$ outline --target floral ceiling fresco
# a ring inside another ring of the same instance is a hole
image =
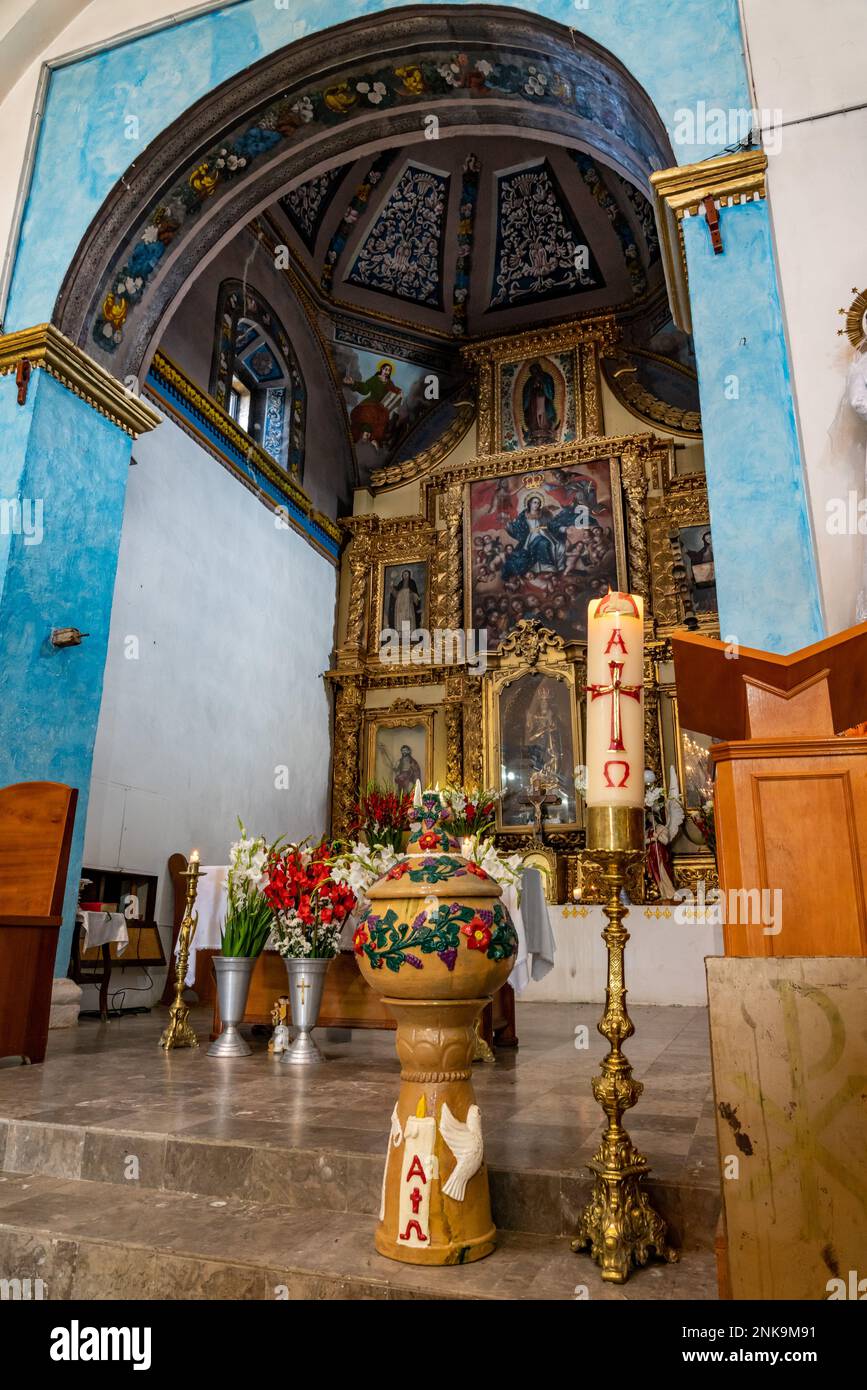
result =
[[[251,119],[202,154],[197,161],[160,194],[107,273],[99,290],[99,307],[92,322],[91,336],[102,350],[112,354],[122,341],[130,318],[180,233],[186,233],[210,202],[282,149],[286,150],[318,129],[324,132],[368,112],[416,106],[421,109],[435,99],[459,96],[480,102],[510,100],[556,110],[593,123],[624,148],[637,167],[650,168],[659,156],[652,137],[642,124],[630,119],[625,98],[612,91],[610,75],[599,60],[584,54],[555,59],[534,52],[470,45],[464,53],[442,48],[376,67],[360,64],[338,80],[300,85],[270,101]],[[321,188],[294,202],[294,213],[303,219],[315,216],[312,205],[328,191]],[[508,296],[517,280],[507,278],[503,290]]]
[[[347,278],[356,285],[437,309],[442,308],[442,272],[446,215],[450,182],[449,175],[408,162],[362,243]]]
[[[535,167],[498,175],[496,248],[490,311],[528,300],[536,302],[562,295],[604,289],[605,282],[595,256],[562,191],[549,163],[545,162]]]
[[[308,250],[312,252],[324,218],[348,170],[348,166],[343,166],[315,176],[277,200]]]

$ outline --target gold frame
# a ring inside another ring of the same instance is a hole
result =
[[[568,448],[569,444],[527,446],[523,449],[504,451],[502,445],[502,367],[534,357],[572,351],[574,380],[576,389],[575,404],[576,438],[572,444],[604,433],[600,368],[601,357],[612,351],[621,335],[614,314],[608,313],[580,320],[571,326],[563,325],[489,339],[463,348],[461,357],[475,369],[478,406],[478,451],[480,455],[522,455],[534,458],[540,450],[551,448]]]
[[[705,474],[695,473],[673,478],[665,486],[662,493],[648,498],[647,527],[650,561],[650,605],[659,636],[667,636],[684,625],[682,607],[673,576],[674,560],[669,539],[670,530],[694,526],[711,529]],[[696,614],[700,630],[709,635],[719,635],[719,617],[717,611]]]
[[[422,771],[422,781],[426,786],[432,779],[434,764],[434,742],[435,720],[439,705],[419,705],[409,699],[397,699],[387,708],[364,708],[362,719],[363,733],[363,752],[361,785],[365,786],[373,779],[376,762],[376,734],[379,727],[398,728],[404,726],[423,725],[425,729],[426,749],[426,761]]]
[[[556,463],[550,458],[551,450],[524,450],[513,453],[493,455],[485,460],[486,470],[465,481],[463,492],[463,617],[465,629],[472,627],[473,594],[471,489],[474,482],[493,480],[526,472],[545,473],[555,467],[565,469],[597,462],[608,461],[618,587],[625,592],[630,586],[630,574],[624,502],[624,488],[621,464],[623,454],[600,447],[588,456],[587,445],[563,445],[556,448]],[[532,466],[528,468],[526,454],[532,454]],[[520,465],[515,464],[518,459],[525,459]],[[576,458],[569,457],[574,449]]]
[[[500,790],[500,752],[502,745],[500,718],[500,699],[504,690],[526,674],[542,674],[561,681],[569,688],[574,766],[583,762],[583,739],[578,688],[583,688],[585,677],[584,644],[568,643],[535,620],[522,620],[514,631],[507,636],[482,678],[483,750],[483,781],[485,786]],[[496,834],[508,835],[532,835],[532,827],[524,823],[503,823],[501,803],[498,799],[496,814]],[[569,822],[542,822],[560,834],[577,831],[583,828],[583,801],[576,795],[576,820]]]

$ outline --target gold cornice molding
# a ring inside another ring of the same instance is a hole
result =
[[[17,373],[19,365],[26,360],[33,370],[43,369],[64,387],[133,438],[156,427],[161,421],[160,415],[145,401],[131,392],[117,379],[62,334],[53,324],[44,323],[3,335],[0,339],[0,376]]]
[[[711,197],[718,208],[766,198],[767,155],[759,148],[716,157],[699,163],[656,171],[650,175],[664,267],[674,319],[678,327],[687,332],[692,328],[688,289],[687,270],[682,224],[684,217],[698,215],[705,198]]]
[[[342,533],[337,522],[315,509],[310,498],[300,485],[255,441],[240,428],[225,409],[212,397],[196,385],[176,363],[159,349],[154,355],[152,367],[184,400],[206,418],[237,450],[251,458],[258,468],[308,517],[318,525],[335,541],[342,540]]]

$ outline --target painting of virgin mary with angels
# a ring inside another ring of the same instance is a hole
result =
[[[588,601],[618,587],[616,524],[611,493],[611,465],[606,459],[564,468],[517,474],[474,482],[470,488],[469,550],[470,594],[468,624],[477,631],[486,630],[489,648],[494,649],[521,619],[536,618],[566,640],[586,641],[586,617]]]

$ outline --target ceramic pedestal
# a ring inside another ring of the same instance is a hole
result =
[[[509,978],[517,949],[517,937],[496,882],[457,853],[456,843],[439,821],[440,799],[426,793],[421,811],[421,826],[411,837],[405,857],[368,891],[370,903],[355,934],[356,957],[364,977],[394,1014],[397,1022],[396,1045],[401,1064],[401,1088],[392,1115],[375,1243],[379,1253],[406,1263],[436,1265],[465,1263],[484,1257],[495,1248],[481,1116],[471,1083],[475,1022],[491,995]]]

